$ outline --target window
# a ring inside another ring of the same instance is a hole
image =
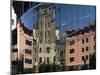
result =
[[[74,40],[72,40],[72,44],[74,45]]]
[[[46,13],[44,14],[47,14],[47,10],[43,11]]]
[[[25,53],[30,54],[32,53],[32,51],[28,49],[25,49]]]
[[[46,51],[47,49],[47,53],[50,53],[50,47],[47,47]]]
[[[88,55],[86,55],[86,59],[88,59]]]
[[[72,44],[71,40],[70,42],[69,42],[71,46]]]
[[[86,38],[86,42],[88,42],[88,38]]]
[[[70,62],[74,62],[74,57],[71,57],[70,60]]]
[[[74,40],[72,40],[71,42],[70,40],[70,45],[74,45]]]
[[[11,22],[13,26],[14,24],[14,20],[12,18]]]
[[[32,62],[32,60],[31,59],[27,59],[26,57],[25,62],[26,63],[31,64]]]
[[[84,39],[82,39],[82,44],[84,44]]]
[[[82,58],[83,62],[85,58],[84,57],[83,55]]]
[[[82,52],[84,52],[84,48],[82,48]]]
[[[39,52],[41,53],[42,52],[42,48],[40,48]]]
[[[86,47],[86,51],[88,51],[88,47]]]
[[[52,8],[49,8],[49,13],[52,14]]]
[[[49,65],[49,57],[47,57],[47,62]]]
[[[18,52],[18,49],[12,49],[12,52]]]
[[[32,45],[32,42],[28,40],[26,40],[26,44],[30,46]]]
[[[55,63],[56,59],[56,58],[55,55],[53,60]]]
[[[42,61],[42,57],[40,57],[39,60],[40,64]]]
[[[53,23],[55,20],[56,19],[51,19],[51,23]]]
[[[74,53],[74,49],[70,49],[70,54]]]
[[[36,45],[37,43],[35,39],[33,39],[33,45]]]
[[[47,36],[47,32],[45,32],[45,39]]]

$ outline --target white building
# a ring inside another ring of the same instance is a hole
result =
[[[17,16],[15,12],[13,6],[11,12],[12,12],[11,19],[12,30],[14,30],[16,28],[17,20]]]

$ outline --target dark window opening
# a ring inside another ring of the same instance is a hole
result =
[[[88,59],[88,55],[86,55],[86,59]]]
[[[49,65],[49,57],[47,57],[47,62]]]
[[[84,48],[82,48],[82,52],[84,52]]]
[[[41,53],[42,52],[42,48],[40,48],[39,52]]]
[[[74,53],[74,49],[70,49],[70,54]]]
[[[74,40],[72,40],[72,44],[74,45]]]
[[[32,42],[28,40],[26,40],[26,44],[30,46],[32,45]]]
[[[74,45],[74,40],[72,40],[71,42],[70,40],[70,45]]]
[[[55,55],[53,60],[55,63],[56,59],[56,58]]]
[[[42,57],[40,57],[39,60],[40,64],[42,61]]]
[[[84,57],[83,55],[82,58],[83,62],[85,58]]]
[[[14,20],[12,18],[11,22],[13,26],[14,24]]]
[[[51,19],[51,23],[54,23],[55,21],[55,19]]]
[[[25,53],[30,54],[32,53],[32,51],[28,49],[25,49]]]
[[[88,51],[88,47],[86,47],[86,51]]]
[[[46,51],[47,49],[47,53],[50,53],[50,47],[47,47]]]
[[[12,32],[12,45],[16,45],[17,43],[17,29],[14,29]]]
[[[25,63],[31,64],[32,62],[32,60],[30,59],[25,59]]]
[[[84,39],[82,39],[82,44],[84,44]]]
[[[18,49],[12,49],[12,52],[18,52]]]
[[[88,42],[88,38],[86,38],[86,42]]]
[[[74,57],[71,57],[70,60],[70,62],[74,62]]]

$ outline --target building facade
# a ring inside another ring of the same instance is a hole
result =
[[[34,59],[33,66],[34,66],[33,69],[34,72],[38,72],[38,48],[39,50],[38,41],[38,32],[36,28],[33,28],[33,61]]]
[[[38,57],[38,63],[41,64],[45,63],[46,64],[51,64],[56,63],[57,64],[58,59],[56,59],[56,42],[55,44],[56,38],[56,30],[55,15],[55,7],[48,8],[52,5],[43,4],[45,5],[42,5],[36,10],[41,13],[38,14],[38,31],[39,37],[38,35],[39,40],[38,45],[39,45],[38,54],[39,52]],[[44,9],[46,9],[47,7],[48,9],[44,11]]]
[[[59,70],[62,71],[66,70],[65,69],[65,56],[66,52],[65,54],[66,48],[66,43],[64,39],[62,38],[60,38],[60,39],[56,41],[56,52],[57,50],[56,54],[57,52],[56,57],[58,58],[60,66]]]
[[[32,69],[33,67],[33,34],[32,30],[29,29],[25,27],[23,23],[20,21],[19,21],[17,25],[17,28],[16,29],[11,32],[13,32],[12,37],[12,48],[11,55],[12,53],[11,57],[11,61],[14,61],[12,60],[16,61],[16,65],[19,67],[16,69],[20,70],[17,72],[26,72],[29,70],[27,69]]]
[[[88,27],[86,27],[82,29],[74,30],[66,31],[66,59],[65,57],[66,61],[65,66],[66,66],[66,70],[75,70],[86,69],[90,69],[91,66],[90,65],[91,62],[90,61],[91,56],[95,54],[96,52],[95,48],[96,46],[95,40],[96,36],[96,31],[95,27],[96,29],[95,25],[91,25]]]

